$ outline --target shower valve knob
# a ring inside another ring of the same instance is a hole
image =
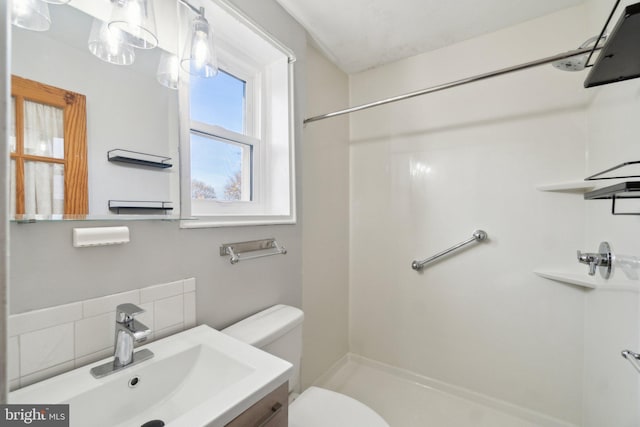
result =
[[[609,245],[607,242],[602,242],[599,247],[599,253],[582,253],[579,249],[577,252],[577,258],[579,262],[589,266],[589,275],[595,275],[597,268],[600,267],[601,276],[607,280],[611,275],[613,255]]]

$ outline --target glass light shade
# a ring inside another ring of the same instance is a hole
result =
[[[193,19],[189,35],[186,40],[181,63],[182,68],[187,72],[192,75],[206,78],[215,76],[218,72],[217,57],[214,50],[213,37],[213,32],[207,20],[202,15],[198,15]]]
[[[94,18],[92,25],[88,42],[88,47],[92,54],[106,62],[119,65],[129,65],[133,63],[135,59],[135,55],[134,48],[125,42],[124,36],[122,32],[116,29],[110,29],[107,23]]]
[[[157,79],[159,83],[168,88],[173,89],[178,89],[179,75],[180,72],[179,67],[179,60],[177,55],[166,52],[162,52],[157,72]]]
[[[111,18],[108,25],[110,29],[118,29],[122,31],[125,36],[127,43],[137,48],[146,49],[151,49],[157,46],[158,42],[154,9],[153,4],[153,0],[112,0],[113,6]]]
[[[34,31],[46,31],[50,28],[51,20],[50,18],[48,4],[40,0],[12,0],[12,24],[18,27]]]

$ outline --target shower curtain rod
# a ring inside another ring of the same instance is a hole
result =
[[[581,55],[599,50],[603,47],[597,44],[595,47],[589,47],[581,48],[567,52],[558,54],[537,60],[493,71],[451,82],[404,94],[397,96],[352,107],[337,111],[307,118],[302,122],[305,124],[334,117],[359,111],[403,100],[424,95],[475,82],[530,68]]]

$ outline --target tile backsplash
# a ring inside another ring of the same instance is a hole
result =
[[[167,336],[196,326],[196,281],[194,277],[169,283],[156,285],[135,290],[9,316],[8,323],[8,364],[10,388],[14,390],[113,355],[115,327],[115,310],[117,305],[124,303],[134,303],[146,311],[136,318],[150,328],[152,333],[147,342]]]

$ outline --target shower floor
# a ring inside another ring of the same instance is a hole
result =
[[[364,358],[354,355],[348,355],[315,383],[315,385],[348,395],[364,403],[376,411],[393,427],[551,427],[573,427],[573,425],[462,389],[457,388]]]

